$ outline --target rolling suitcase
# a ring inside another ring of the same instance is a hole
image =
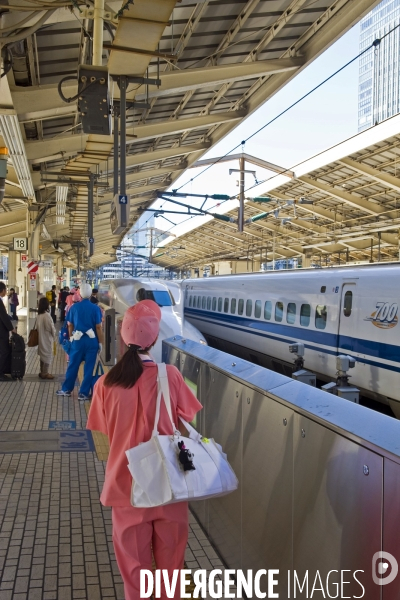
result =
[[[11,342],[10,341],[11,349],[11,366],[10,370],[12,378],[17,379],[21,379],[24,377],[26,368],[26,363],[25,342],[22,336],[16,333],[12,333]]]

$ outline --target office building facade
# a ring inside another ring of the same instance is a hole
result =
[[[391,34],[386,36],[382,41],[362,55],[359,62],[359,85],[358,128],[360,132],[400,112],[400,79],[399,75],[400,45],[400,28],[396,28]],[[380,39],[400,23],[400,0],[384,0],[360,21],[360,52],[371,46],[374,41]]]

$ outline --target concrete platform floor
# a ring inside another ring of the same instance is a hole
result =
[[[99,504],[99,495],[104,479],[105,461],[98,458],[90,433],[85,431],[88,407],[77,400],[77,386],[71,398],[58,398],[55,394],[66,370],[66,357],[59,345],[50,371],[55,377],[54,381],[38,379],[39,363],[36,349],[27,349],[27,373],[23,381],[0,382],[0,600],[66,600],[77,599],[100,600],[124,599],[123,586],[114,555],[112,541],[111,510]],[[222,563],[192,514],[186,555],[187,568],[196,569],[222,568]],[[25,334],[25,319],[21,317],[18,327],[20,333]]]

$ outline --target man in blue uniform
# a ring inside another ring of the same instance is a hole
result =
[[[55,393],[59,396],[70,396],[74,387],[80,365],[84,360],[84,375],[79,392],[78,399],[83,401],[89,399],[93,376],[93,370],[95,365],[98,352],[101,351],[103,340],[103,334],[101,326],[102,316],[100,308],[96,305],[91,303],[89,299],[92,292],[90,284],[82,284],[80,291],[82,300],[70,307],[67,317],[69,333],[72,344],[69,359],[69,363],[66,374],[66,378],[61,389]]]

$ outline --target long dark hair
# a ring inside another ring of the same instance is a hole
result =
[[[139,356],[139,352],[145,352],[149,349],[139,349],[140,347],[134,345],[130,345],[127,351],[117,363],[107,374],[104,380],[104,386],[108,387],[119,386],[128,389],[133,387],[140,377],[143,372],[143,367],[141,358]]]
[[[45,297],[41,297],[38,304],[38,314],[43,314],[49,310],[49,302],[47,298]]]

